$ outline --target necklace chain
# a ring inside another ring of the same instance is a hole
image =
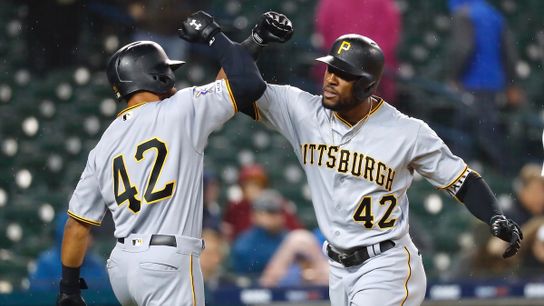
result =
[[[369,110],[365,116],[358,122],[354,125],[352,130],[347,133],[351,133],[351,134],[346,140],[341,143],[338,144],[338,147],[348,144],[360,131],[365,124],[369,117],[373,109],[374,103],[374,99],[375,98],[371,97],[370,102],[370,106]],[[336,143],[334,135],[334,132],[332,128],[334,112],[331,112],[331,114],[329,117],[329,125],[331,133],[331,138],[333,145]]]

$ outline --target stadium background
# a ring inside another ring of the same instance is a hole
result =
[[[55,215],[65,211],[67,202],[85,164],[87,155],[121,107],[115,103],[105,77],[104,68],[108,55],[130,40],[131,20],[100,14],[116,6],[108,1],[89,1],[85,12],[79,16],[81,24],[76,60],[62,67],[40,71],[29,65],[28,34],[24,27],[32,1],[1,1],[0,9],[0,305],[48,305],[55,293],[28,292],[28,273],[34,268],[37,255],[52,245]],[[486,305],[472,300],[466,304],[456,301],[461,298],[489,297],[493,305],[543,305],[544,287],[534,280],[514,278],[506,275],[483,282],[468,282],[451,278],[453,261],[475,247],[473,233],[475,221],[464,208],[423,180],[417,179],[410,190],[412,223],[431,233],[433,249],[423,255],[429,280],[429,305],[449,305],[447,300],[455,299],[455,305]],[[397,0],[403,21],[403,36],[397,52],[401,63],[396,79],[401,97],[399,107],[411,115],[425,120],[438,131],[451,129],[451,111],[463,98],[448,91],[444,85],[445,49],[450,21],[445,1]],[[239,115],[211,136],[207,150],[206,168],[214,171],[221,180],[221,202],[235,193],[239,167],[255,162],[265,166],[272,185],[297,206],[298,215],[311,230],[316,224],[304,175],[287,141],[279,135]],[[511,0],[489,1],[505,15],[514,33],[520,58],[517,69],[527,102],[522,108],[503,113],[502,121],[507,135],[496,135],[507,140],[514,168],[519,169],[525,162],[542,162],[541,139],[544,113],[542,109],[544,44],[543,20],[544,2],[536,0],[519,2]],[[313,59],[323,52],[316,47],[314,28],[315,0],[260,1],[214,1],[199,4],[215,16],[231,38],[239,41],[245,38],[261,13],[273,9],[287,14],[293,21],[296,31],[290,43],[268,48],[259,64],[266,80],[294,85],[313,92],[318,90],[309,75],[314,64]],[[306,289],[286,288],[273,291],[246,291],[242,289],[217,290],[222,300],[241,300],[264,304],[270,300],[284,301],[325,298],[326,292],[323,288]],[[185,66],[178,73],[178,88],[204,84],[213,80],[218,67],[198,47],[191,49]],[[515,174],[502,175],[483,160],[470,160],[471,166],[480,171],[497,193],[503,206],[511,202]],[[111,292],[93,292],[92,288],[85,295],[92,305],[116,305]],[[95,240],[95,249],[105,258],[114,242],[104,235]]]

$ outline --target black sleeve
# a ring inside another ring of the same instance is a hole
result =
[[[470,172],[461,187],[456,194],[457,199],[459,199],[475,217],[489,225],[493,216],[503,214],[497,204],[497,200],[490,188],[484,180],[484,179],[474,172]]]
[[[255,42],[255,41],[250,34],[250,36],[244,40],[241,44],[251,55],[254,60],[257,61],[261,54],[264,46],[259,44]]]
[[[211,47],[218,57],[221,64],[227,76],[228,81],[238,109],[243,110],[252,107],[253,102],[260,98],[266,89],[266,85],[260,74],[254,61],[248,51],[243,48],[240,44],[233,42],[221,32],[214,36],[214,40]]]
[[[261,54],[264,46],[259,44],[253,39],[251,34],[249,37],[244,40],[240,45],[247,50],[251,55],[255,62],[257,61]],[[245,107],[239,109],[239,113],[240,112],[247,115],[253,119],[257,121],[257,114],[255,102],[251,104]]]
[[[453,15],[451,39],[449,46],[449,76],[451,80],[458,80],[464,71],[465,70],[465,66],[473,52],[475,43],[474,40],[474,31],[472,23],[468,15],[462,12]]]

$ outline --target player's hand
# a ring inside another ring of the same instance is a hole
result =
[[[81,296],[81,295],[76,293],[72,294],[60,293],[57,298],[56,305],[57,306],[87,306],[87,305]]]
[[[497,215],[491,218],[491,233],[495,236],[509,243],[508,246],[503,254],[503,258],[508,258],[515,255],[519,250],[521,246],[521,240],[523,239],[523,235],[520,228],[517,223],[510,219],[508,219],[503,215]]]
[[[186,40],[190,42],[210,43],[214,35],[221,31],[220,26],[216,23],[211,15],[203,11],[198,11],[185,19],[182,23],[181,27],[178,30],[178,34],[181,38]]]
[[[89,289],[86,282],[82,277],[76,282],[69,282],[61,278],[60,285],[60,292],[57,297],[56,306],[87,306],[87,305],[81,296],[81,289]]]
[[[292,37],[293,33],[293,29],[292,22],[284,15],[273,11],[269,11],[261,15],[259,22],[255,26],[252,31],[252,37],[254,41],[260,45],[265,45],[271,42],[283,43],[287,41]]]

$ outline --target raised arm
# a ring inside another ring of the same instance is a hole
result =
[[[254,60],[257,61],[264,47],[268,46],[269,43],[285,43],[291,38],[294,32],[292,22],[284,15],[273,11],[269,11],[261,15],[261,16],[258,22],[253,28],[251,33],[241,44],[251,55]],[[245,114],[254,119],[256,118],[255,107],[252,105],[248,105],[247,107],[238,109],[240,112]],[[220,69],[215,79],[218,80],[227,78],[224,70]]]
[[[251,55],[256,62],[259,58],[263,48],[267,46],[270,43],[285,43],[293,36],[293,28],[292,23],[285,15],[273,11],[269,11],[261,15],[261,16],[258,22],[253,28],[251,33],[241,44]],[[216,80],[224,79],[227,76],[222,68],[218,73]]]
[[[221,32],[220,26],[214,21],[212,16],[205,12],[199,11],[184,20],[181,27],[178,31],[180,37],[188,41],[208,44],[219,61],[225,72],[228,78],[228,83],[237,105],[238,109],[243,109],[247,108],[263,94],[266,86],[261,76],[253,59],[247,51],[240,44],[233,42]]]

